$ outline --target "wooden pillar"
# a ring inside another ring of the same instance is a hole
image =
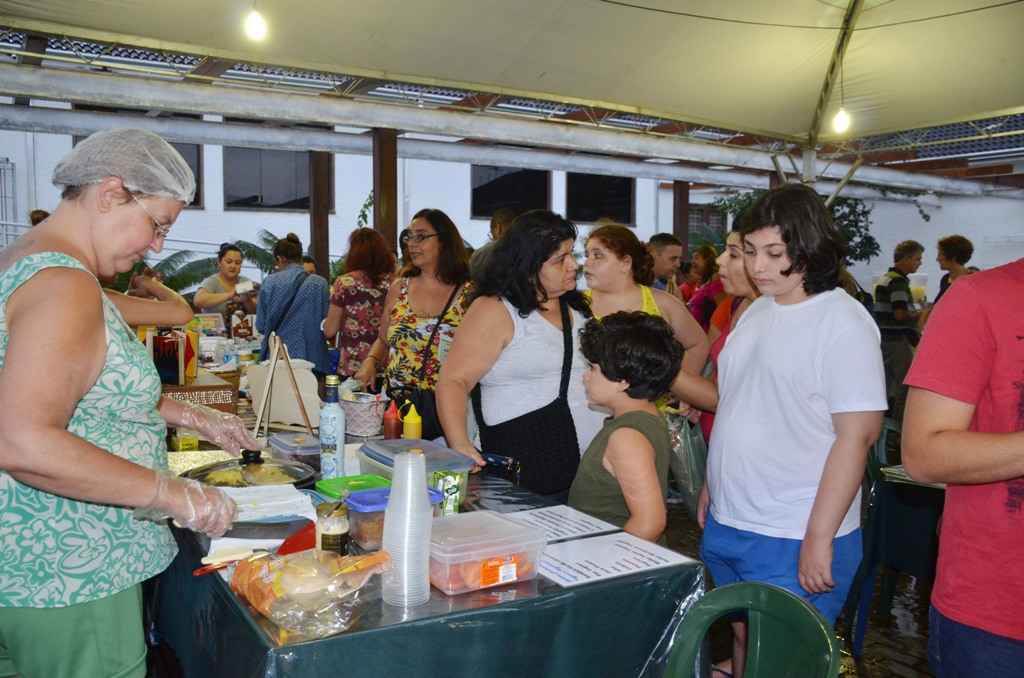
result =
[[[397,131],[392,129],[374,128],[372,132],[373,138],[373,215],[374,229],[380,233],[393,251],[398,252],[397,231],[397,211],[398,205],[397,182]]]
[[[329,242],[329,214],[331,206],[331,154],[323,151],[310,151],[310,252],[315,261],[317,273],[330,281]]]
[[[690,182],[680,181],[673,181],[673,234],[683,242],[683,259],[689,259],[689,206]]]

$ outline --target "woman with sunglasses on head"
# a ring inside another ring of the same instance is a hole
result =
[[[231,313],[238,308],[242,308],[248,315],[256,312],[256,293],[255,288],[241,294],[236,293],[236,287],[246,282],[251,289],[253,281],[240,274],[243,261],[242,253],[237,245],[228,242],[221,244],[217,256],[217,272],[204,280],[194,298],[194,304],[201,312],[222,314],[228,324]]]
[[[463,241],[454,223],[442,210],[424,209],[416,213],[402,236],[403,251],[408,255],[407,266],[388,291],[378,337],[354,377],[363,384],[372,385],[379,370],[383,369],[386,389],[392,398],[401,401],[417,391],[433,391],[456,330],[466,310],[470,291],[468,257]],[[443,433],[434,413],[424,415],[422,436],[426,439],[438,438]]]
[[[169,229],[195,191],[195,180],[187,164],[169,144],[150,132],[123,129],[96,133],[75,146],[56,166],[52,182],[63,190],[60,202],[51,217],[0,252],[0,538],[4,542],[0,584],[0,675],[138,677],[147,674],[141,610],[141,582],[162,572],[178,552],[166,518],[186,528],[220,537],[235,518],[235,503],[219,490],[168,473],[165,437],[168,424],[196,429],[206,438],[235,453],[242,447],[258,447],[237,417],[161,396],[161,382],[149,355],[97,281],[130,270],[149,250],[160,252]]]

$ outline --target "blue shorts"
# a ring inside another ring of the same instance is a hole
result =
[[[742,581],[752,581],[773,584],[784,588],[809,601],[832,625],[842,609],[863,554],[861,529],[858,529],[833,541],[832,577],[835,585],[831,591],[819,594],[812,594],[804,590],[798,581],[798,566],[802,540],[772,537],[723,525],[715,521],[709,510],[700,551],[700,556],[710,571],[716,587]]]

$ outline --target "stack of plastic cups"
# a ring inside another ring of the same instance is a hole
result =
[[[383,547],[392,557],[392,569],[383,575],[382,594],[385,602],[393,606],[411,607],[426,603],[430,599],[429,565],[432,513],[427,491],[424,457],[422,453],[411,452],[395,455],[389,502],[385,511],[383,538]]]

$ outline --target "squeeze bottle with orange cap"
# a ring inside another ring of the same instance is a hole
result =
[[[408,439],[419,439],[422,435],[422,419],[420,415],[417,411],[414,404],[410,403],[409,410],[402,419],[403,425],[403,430],[402,437]]]
[[[383,435],[384,439],[396,439],[402,437],[402,431],[403,425],[401,420],[401,416],[398,411],[396,401],[392,400],[389,406],[383,416]]]

